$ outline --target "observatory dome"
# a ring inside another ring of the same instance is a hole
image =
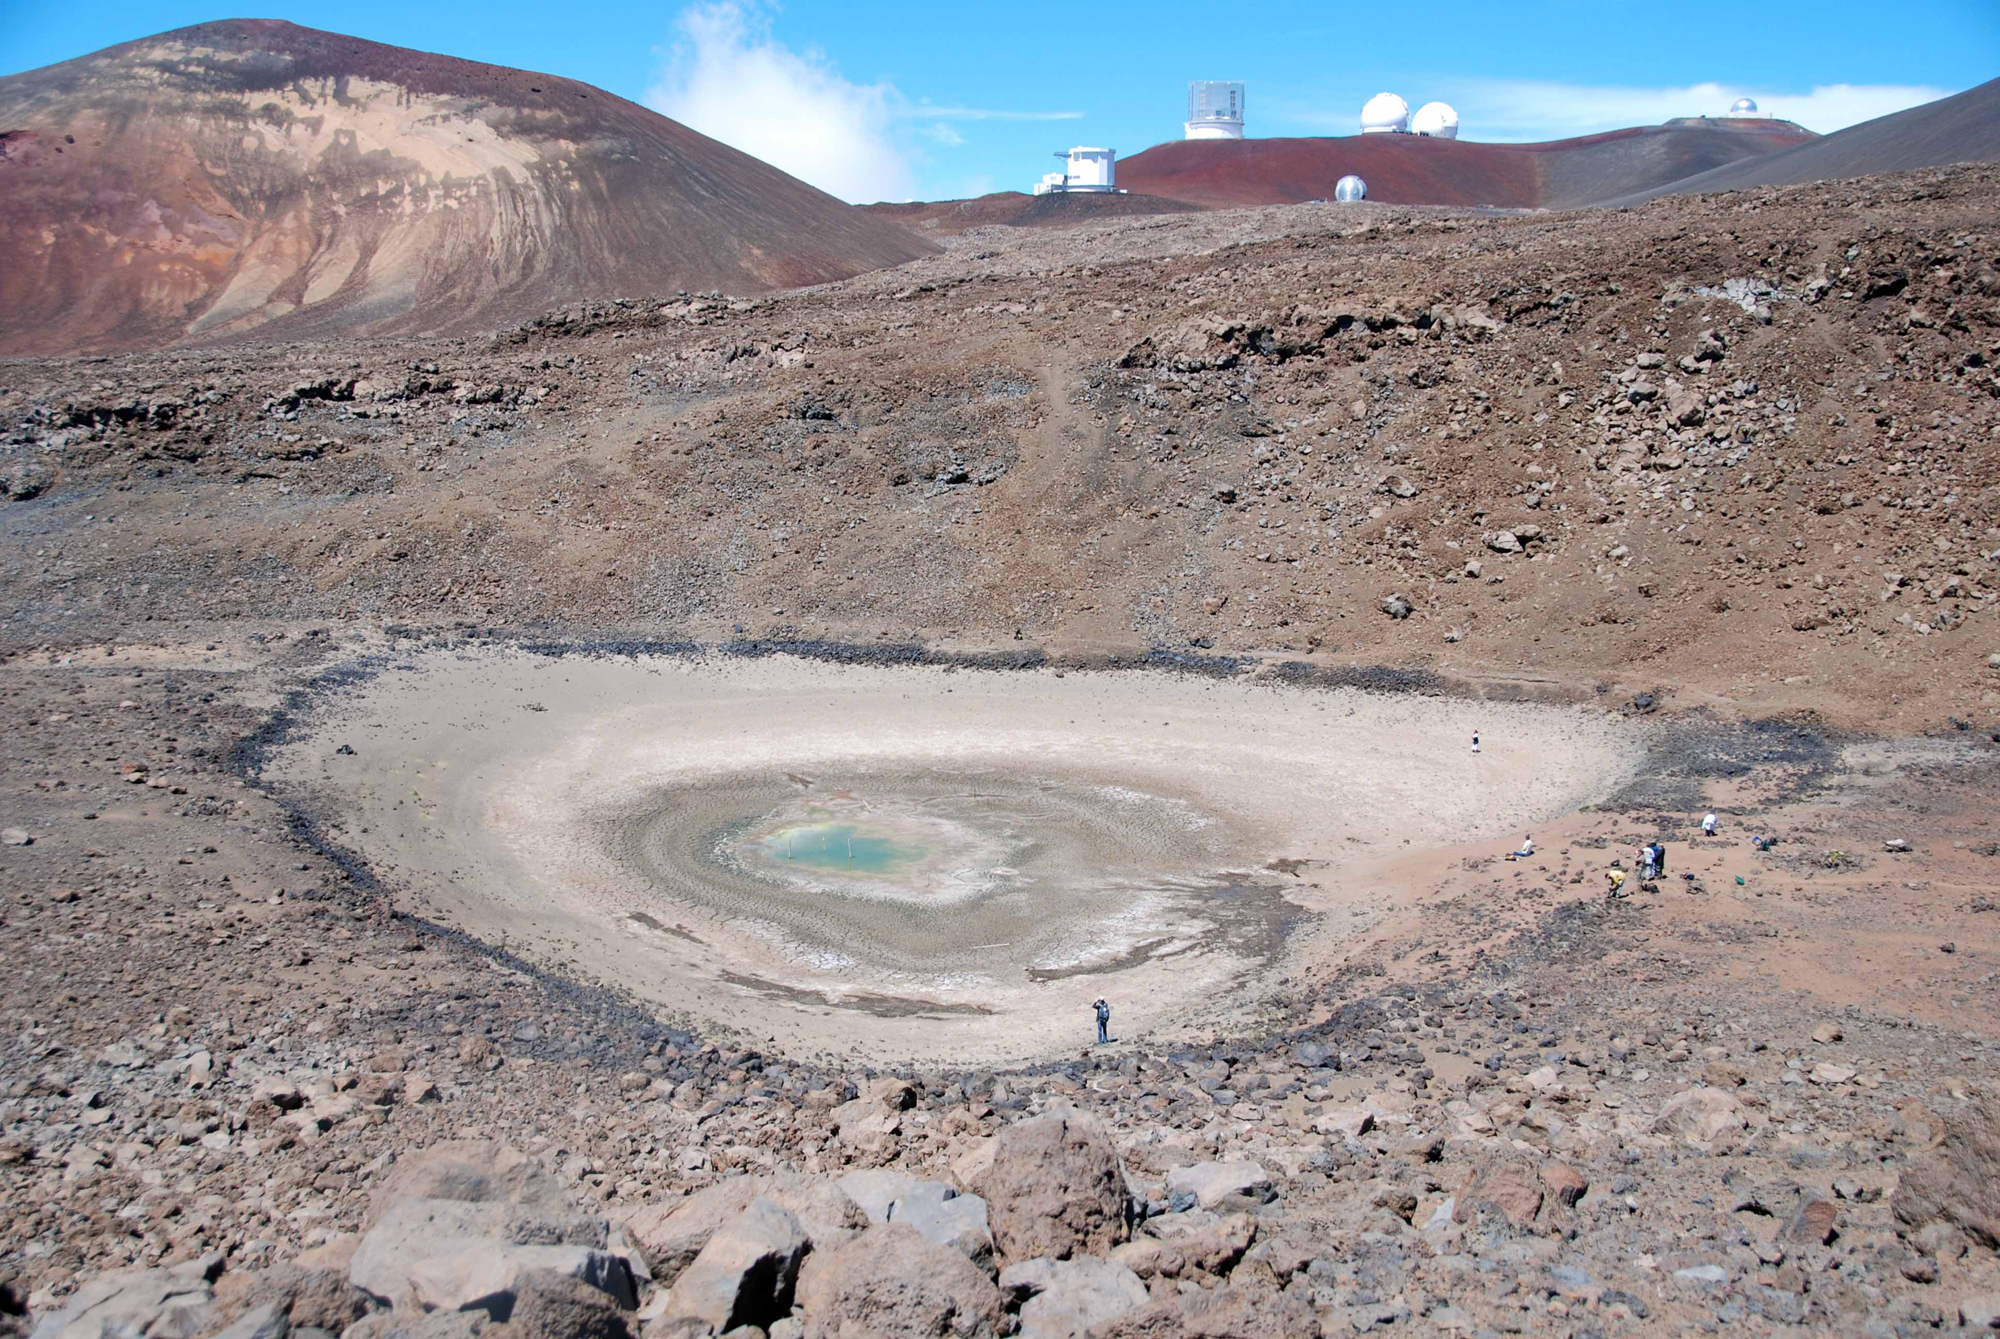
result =
[[[1341,202],[1356,202],[1366,199],[1367,189],[1365,181],[1357,175],[1350,174],[1340,178],[1335,187],[1334,196],[1335,200]]]
[[[1368,100],[1361,112],[1361,133],[1403,133],[1409,129],[1409,105],[1400,97],[1392,93],[1382,92]]]
[[[1454,108],[1442,102],[1433,101],[1418,109],[1411,119],[1409,128],[1414,134],[1447,139],[1457,139],[1460,118]]]
[[[1746,97],[1737,100],[1730,109],[1730,115],[1737,117],[1752,117],[1757,116],[1759,111],[1757,103],[1753,99]]]

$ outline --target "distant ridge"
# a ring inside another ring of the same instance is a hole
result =
[[[1118,162],[1118,182],[1131,191],[1214,207],[1262,206],[1328,198],[1340,176],[1353,172],[1367,180],[1370,200],[1387,203],[1514,208],[1572,208],[1671,183],[1693,174],[1811,142],[1812,133],[1788,122],[1761,119],[1753,121],[1706,120],[1628,129],[1545,143],[1497,144],[1400,134],[1167,142]]]
[[[1634,204],[1663,195],[1789,185],[1966,163],[2000,161],[2000,78],[1951,96],[1865,122],[1771,155],[1722,166],[1650,189],[1642,189],[1605,202],[1613,204]]]
[[[0,354],[137,349],[255,332],[273,338],[362,333],[466,332],[491,328],[579,298],[641,296],[684,289],[746,294],[827,281],[930,254],[933,244],[647,109],[575,81],[399,48],[254,18],[197,25],[0,80]]]

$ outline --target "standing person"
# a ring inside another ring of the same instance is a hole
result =
[[[1471,749],[1472,753],[1479,754],[1481,750],[1480,745],[1480,736],[1478,730],[1472,733]]]
[[[1664,876],[1666,872],[1664,843],[1656,838],[1653,844],[1653,860],[1657,873]]]
[[[1108,1042],[1108,1022],[1111,1011],[1106,999],[1100,998],[1093,1005],[1095,1015],[1097,1031],[1097,1044],[1104,1044]]]
[[[1657,876],[1657,869],[1655,849],[1653,843],[1649,842],[1641,848],[1640,854],[1642,866],[1642,882],[1653,882]]]
[[[1702,830],[1705,836],[1712,837],[1716,834],[1718,819],[1715,813],[1711,812],[1706,815],[1701,824]]]

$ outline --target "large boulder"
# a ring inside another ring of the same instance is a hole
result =
[[[244,1299],[245,1311],[270,1306],[285,1317],[288,1329],[322,1329],[336,1335],[379,1305],[373,1299],[348,1281],[345,1265],[340,1269],[308,1267],[300,1261],[275,1267],[255,1277]]]
[[[625,1221],[624,1229],[645,1259],[656,1282],[670,1286],[695,1259],[716,1231],[737,1219],[756,1198],[764,1197],[796,1216],[815,1249],[834,1244],[869,1224],[867,1216],[833,1181],[793,1174],[732,1177],[679,1201],[642,1208]]]
[[[904,1224],[880,1224],[825,1251],[815,1250],[806,1260],[799,1277],[795,1302],[804,1319],[804,1339],[869,1339],[873,1336],[949,1336],[953,1339],[997,1339],[1009,1330],[1001,1293],[989,1277],[957,1251],[928,1241]]]
[[[511,1339],[633,1339],[629,1315],[607,1297],[604,1292],[572,1278],[543,1274],[527,1274],[517,1282],[506,1330]]]
[[[704,1248],[673,1284],[669,1303],[657,1326],[661,1336],[687,1335],[693,1337],[728,1332],[742,1326],[767,1326],[790,1311],[799,1268],[811,1244],[798,1218],[768,1198],[758,1197],[731,1223],[713,1233]]]
[[[104,1274],[83,1285],[60,1312],[43,1319],[33,1330],[33,1339],[200,1339],[219,1328],[212,1282],[223,1264],[221,1255],[210,1255],[169,1268]]]
[[[1002,1272],[999,1282],[1003,1293],[1020,1303],[1020,1339],[1082,1339],[1100,1326],[1148,1304],[1149,1296],[1144,1283],[1133,1271],[1121,1265],[1087,1256],[1064,1261],[1041,1259],[1019,1262]]]
[[[923,1198],[895,1201],[891,1204],[889,1221],[909,1226],[927,1240],[958,1251],[984,1270],[992,1272],[995,1250],[987,1202],[978,1195],[958,1195],[946,1200]]]
[[[1991,1248],[2000,1249],[2000,1102],[1988,1099],[1974,1103],[1968,1110],[1943,1117],[1944,1137],[1937,1149],[1913,1157],[1902,1174],[1891,1204],[1897,1219],[1915,1229],[1936,1221],[1951,1224]]]
[[[1056,1111],[1008,1126],[997,1135],[993,1163],[979,1188],[988,1202],[997,1253],[1001,1264],[1043,1256],[1060,1259],[1076,1254],[1103,1254],[1127,1238],[1126,1191],[1123,1170],[1107,1129],[1099,1122],[1074,1111]]]
[[[566,1244],[532,1245],[487,1241],[450,1255],[433,1256],[409,1268],[410,1300],[426,1310],[482,1310],[498,1322],[510,1317],[523,1280],[530,1276],[562,1278],[596,1289],[617,1306],[627,1309],[637,1307],[636,1287],[624,1257],[584,1245]]]
[[[435,1145],[399,1160],[371,1195],[363,1229],[373,1226],[396,1202],[406,1199],[434,1199],[512,1204],[553,1211],[567,1210],[569,1202],[560,1181],[526,1156],[507,1144],[491,1141],[458,1141]]]
[[[416,1271],[430,1261],[450,1259],[507,1245],[586,1248],[603,1254],[607,1244],[607,1226],[602,1219],[524,1207],[505,1202],[473,1202],[431,1199],[405,1199],[391,1206],[360,1240],[348,1269],[348,1281],[381,1303],[397,1308],[413,1301]]]
[[[957,1190],[946,1183],[928,1180],[900,1171],[886,1168],[855,1171],[840,1177],[834,1184],[863,1212],[870,1224],[890,1221],[891,1206],[898,1201],[920,1201],[942,1202],[957,1196]]]

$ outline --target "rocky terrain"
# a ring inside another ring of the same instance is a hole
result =
[[[181,29],[0,80],[0,354],[131,350],[262,331],[263,338],[485,330],[582,294],[613,296],[720,286],[751,293],[839,278],[924,255],[928,245],[759,161],[605,91],[551,75],[494,67],[265,20],[228,20]]]
[[[584,1335],[780,1335],[1931,1334],[2000,1324],[1994,1116],[1995,585],[2000,288],[1990,167],[1973,167],[1562,216],[1323,206],[1108,220],[1058,232],[974,229],[902,269],[773,297],[670,293],[569,306],[486,337],[268,345],[0,364],[5,560],[0,566],[0,940],[8,972],[0,1102],[0,1323],[53,1336]],[[530,960],[395,911],[396,870],[367,867],[261,784],[261,757],[289,716],[376,663],[477,642],[591,654],[666,643],[688,653],[1102,667],[1586,703],[1669,719],[1679,742],[1639,785],[1542,833],[1525,861],[1471,849],[1415,854],[1370,876],[1409,900],[1323,971],[1299,980],[1287,1027],[1164,1050],[1137,1038],[1093,1048],[1081,1000],[1074,1060],[1001,1072],[806,1062],[742,1036],[692,1036],[564,963]],[[1665,879],[1607,900],[1605,868],[1656,836],[1672,853]]]

